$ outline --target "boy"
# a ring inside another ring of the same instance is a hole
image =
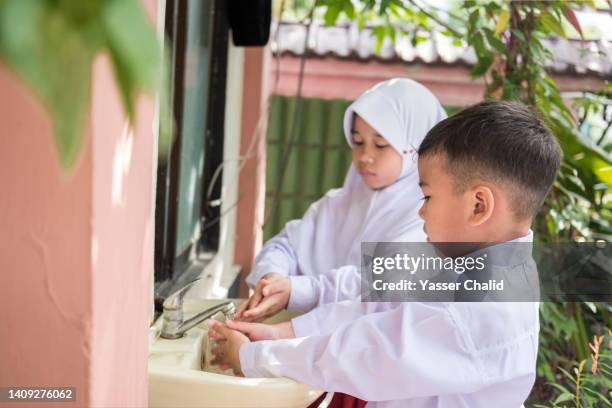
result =
[[[289,322],[276,325],[265,325],[240,322],[212,323],[209,335],[220,342],[220,348],[215,351],[221,361],[248,377],[286,376],[319,389],[345,393],[368,401],[368,407],[519,407],[527,397],[534,381],[539,329],[537,303],[417,303],[388,304],[343,302],[323,305]],[[483,102],[439,123],[428,134],[419,149],[419,171],[424,200],[420,213],[430,242],[480,242],[485,243],[528,242],[532,240],[530,225],[554,179],[561,160],[560,149],[550,132],[530,110],[521,104],[506,102]],[[313,284],[315,296],[319,286]]]

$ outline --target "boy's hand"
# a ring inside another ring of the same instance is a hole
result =
[[[278,324],[271,325],[259,323],[239,322],[230,320],[226,322],[227,327],[241,332],[247,336],[251,341],[270,340],[274,340],[294,338],[293,330],[290,322],[286,322]]]
[[[211,361],[211,364],[218,365],[223,369],[231,368],[236,376],[244,376],[241,370],[241,366],[239,353],[240,347],[244,344],[249,342],[249,339],[242,333],[236,330],[232,330],[222,323],[214,320],[209,321],[209,328],[208,333],[209,337],[217,341],[218,346],[211,349],[212,354],[215,355],[215,359]]]
[[[243,321],[252,321],[264,318],[275,314],[281,310],[287,307],[291,291],[291,284],[289,278],[276,273],[272,273],[266,275],[258,284],[252,297],[246,302],[240,305],[237,311],[235,319]]]

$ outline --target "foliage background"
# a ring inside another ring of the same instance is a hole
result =
[[[452,38],[456,44],[469,44],[478,59],[471,73],[474,78],[482,78],[487,86],[483,99],[521,100],[537,109],[556,135],[564,151],[562,171],[534,227],[537,239],[543,241],[608,240],[612,238],[610,191],[612,180],[612,147],[603,137],[594,139],[579,132],[580,119],[602,110],[602,100],[612,100],[611,85],[599,91],[587,93],[570,107],[564,100],[545,66],[555,57],[542,44],[543,38],[575,36],[582,39],[585,35],[573,10],[584,7],[612,9],[612,4],[606,0],[567,1],[563,0],[535,1],[470,0],[455,2],[450,10],[442,10],[417,0],[287,0],[276,3],[278,13],[308,22],[318,17],[331,25],[340,20],[355,21],[359,27],[373,26],[379,48],[384,39],[408,35],[414,45],[427,39],[428,32],[435,29]],[[166,66],[152,27],[137,0],[0,0],[0,58],[34,91],[51,115],[59,161],[65,170],[73,166],[82,145],[83,127],[90,97],[91,67],[94,58],[103,52],[110,57],[126,115],[133,122],[135,99],[142,90],[158,94],[163,117],[169,113]],[[543,303],[541,307],[541,332],[537,382],[529,403],[544,406],[611,406],[612,364],[610,360],[612,316],[611,304],[581,303]],[[160,129],[160,154],[170,145],[172,128]]]
[[[483,99],[519,100],[535,108],[557,137],[564,153],[561,172],[533,227],[538,241],[551,242],[610,240],[612,236],[610,195],[612,183],[612,145],[602,136],[593,137],[580,132],[580,126],[585,117],[599,113],[612,98],[611,84],[596,92],[585,92],[582,97],[571,101],[564,100],[547,67],[556,57],[542,44],[545,38],[584,39],[592,34],[581,27],[575,11],[583,8],[611,10],[612,6],[609,1],[532,1],[470,0],[450,2],[451,8],[441,9],[429,2],[413,0],[285,0],[276,2],[276,12],[286,20],[300,21],[307,25],[314,19],[321,19],[328,25],[344,22],[355,22],[360,29],[367,25],[376,36],[378,50],[386,39],[394,41],[401,36],[408,36],[413,45],[426,40],[434,30],[452,38],[454,45],[466,44],[474,50],[477,61],[471,72],[472,78],[485,80],[486,90]],[[612,306],[606,303],[558,303],[546,302],[541,304],[541,331],[536,384],[527,404],[539,406],[611,406],[612,365],[610,360],[612,316]]]
[[[88,110],[90,98],[92,61],[99,55],[106,54],[111,62],[124,110],[130,123],[134,123],[136,98],[142,92],[159,95],[161,114],[166,116],[169,111],[169,81],[159,42],[148,17],[137,0],[0,0],[0,59],[24,81],[39,99],[50,115],[53,125],[54,139],[60,165],[67,172],[74,165],[82,146],[85,120]],[[172,137],[172,121],[162,121],[163,127],[160,131],[160,153],[168,148]]]

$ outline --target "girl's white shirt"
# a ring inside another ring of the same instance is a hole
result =
[[[422,85],[409,79],[395,78],[378,84],[364,93],[348,107],[345,113],[343,126],[347,142],[352,145],[351,130],[354,114],[358,115],[387,140],[392,147],[402,155],[402,170],[399,179],[388,187],[378,190],[369,189],[352,164],[348,171],[343,187],[329,191],[325,196],[310,206],[302,219],[288,222],[283,230],[265,244],[255,261],[253,269],[247,278],[247,283],[253,287],[266,273],[273,272],[288,276],[315,276],[346,265],[360,265],[361,242],[404,241],[421,242],[426,238],[422,228],[423,224],[418,215],[422,194],[418,185],[417,150],[425,135],[433,126],[446,117],[446,113],[434,95]],[[300,283],[292,281],[292,287]]]

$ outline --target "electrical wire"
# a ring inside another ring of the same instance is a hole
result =
[[[260,139],[264,136],[263,125],[269,121],[270,115],[276,101],[273,97],[277,92],[278,86],[280,79],[280,52],[275,57],[276,70],[272,92],[266,99],[264,103],[264,107],[251,136],[249,145],[245,153],[237,158],[222,161],[216,168],[207,191],[205,202],[207,203],[214,202],[218,205],[222,205],[222,198],[226,190],[235,185],[233,183],[223,187],[219,198],[211,200],[212,193],[216,182],[224,165],[230,162],[239,161],[237,176],[234,180],[237,184],[241,172],[249,159],[256,157],[256,164],[259,164],[262,158],[255,148],[259,145]],[[216,217],[205,223],[202,227],[201,233],[202,233],[217,223],[237,206],[244,197],[246,193],[250,192],[255,185],[253,177],[250,182],[235,201]],[[274,42],[278,44],[280,29],[280,25],[285,7],[285,0],[281,0],[279,19],[274,35]]]
[[[308,21],[306,25],[306,35],[304,41],[304,50],[301,56],[296,97],[296,102],[292,118],[291,130],[288,142],[282,158],[279,174],[270,206],[264,219],[262,227],[266,225],[277,206],[279,201],[281,189],[291,153],[295,144],[297,137],[297,130],[301,111],[302,91],[305,67],[312,24],[314,19],[314,12],[319,0],[315,0],[309,14]]]

